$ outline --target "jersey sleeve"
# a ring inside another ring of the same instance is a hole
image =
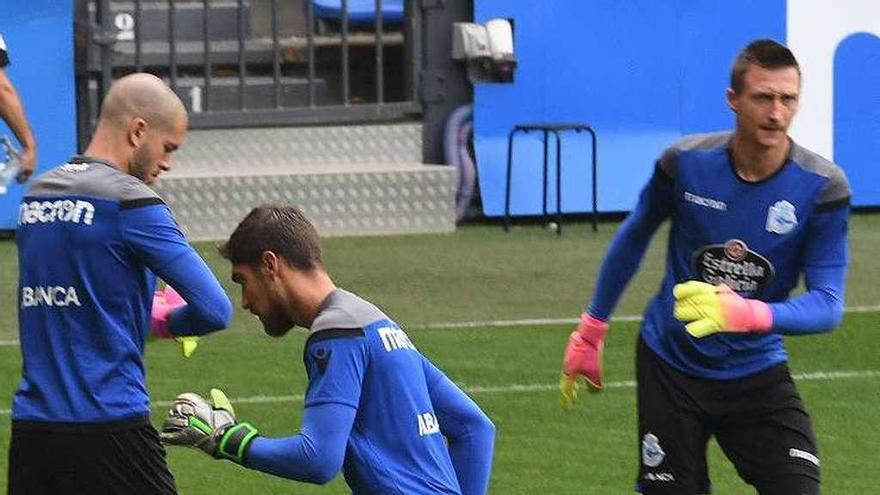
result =
[[[589,313],[601,320],[608,319],[627,285],[638,269],[653,235],[665,219],[672,214],[674,202],[674,184],[675,162],[668,152],[657,163],[651,179],[641,192],[637,205],[620,227],[609,247],[601,266],[593,298],[588,309]]]
[[[446,437],[451,460],[463,495],[481,495],[487,492],[490,476],[494,449],[495,427],[493,423],[473,401],[441,371],[423,357],[423,365],[431,401],[440,426],[441,433]]]
[[[327,483],[335,477],[342,467],[346,448],[356,413],[356,409],[340,404],[329,402],[306,407],[300,432],[292,436],[281,438],[256,437],[249,449],[244,464],[250,468],[289,479],[319,484]]]
[[[359,404],[368,360],[367,340],[362,329],[330,329],[311,334],[304,351],[304,361],[309,379],[309,383],[305,396],[305,406],[310,407],[327,403],[341,404],[357,410]]]
[[[0,35],[0,69],[2,69],[9,65],[10,61],[8,55],[8,50],[4,39],[2,35]]]
[[[311,334],[304,350],[304,361],[309,379],[305,400],[305,409],[303,423],[300,433],[289,437],[273,439],[262,437],[255,439],[244,462],[248,467],[289,479],[322,484],[331,480],[341,469],[347,444],[358,408],[367,361],[366,339],[362,329],[329,329]]]
[[[169,327],[174,335],[200,335],[227,327],[232,314],[231,302],[215,277],[204,261],[187,241],[174,220],[169,208],[157,198],[121,202],[121,235],[128,248],[155,274],[179,292],[187,304],[173,311],[169,319]]]
[[[849,209],[847,203],[829,210],[821,208],[809,218],[806,248],[805,246],[804,279],[807,293],[783,302],[769,304],[773,315],[773,331],[784,334],[806,334],[826,332],[836,328],[842,322],[845,294],[845,282],[848,263],[848,229]]]

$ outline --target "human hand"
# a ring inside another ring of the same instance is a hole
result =
[[[21,150],[21,152],[14,154],[19,163],[19,170],[16,176],[16,181],[21,184],[27,181],[34,173],[36,166],[36,149],[33,147],[28,147]]]
[[[198,448],[216,458],[227,459],[242,464],[250,444],[258,435],[258,430],[248,423],[240,423],[236,420],[234,410],[227,396],[220,389],[210,389],[211,403],[197,394],[189,392],[178,395],[163,425],[160,435],[161,441],[167,444],[193,447]]]
[[[165,290],[156,290],[154,293],[152,310],[151,311],[151,333],[158,338],[163,339],[173,338],[174,336],[168,327],[168,321],[171,311],[186,304],[186,303],[177,291],[172,286],[166,286]],[[195,351],[199,343],[199,338],[196,336],[186,336],[182,337],[175,337],[175,340],[180,343],[183,356],[189,358]]]
[[[575,331],[571,333],[564,355],[563,368],[560,378],[560,401],[563,409],[570,409],[577,397],[578,386],[577,381],[577,376],[583,376],[587,383],[589,392],[598,392],[603,389],[602,372],[602,354],[604,346],[604,338],[609,325],[586,312],[581,315],[580,321]]]
[[[685,327],[688,333],[695,337],[700,338],[719,332],[765,332],[772,328],[773,318],[769,305],[760,300],[743,298],[724,284],[714,285],[694,280],[674,285],[673,294],[675,298],[674,313],[675,317],[686,324]]]

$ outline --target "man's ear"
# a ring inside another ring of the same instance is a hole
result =
[[[265,273],[273,277],[279,274],[281,267],[281,260],[274,251],[266,250],[261,255],[261,269],[265,271]]]
[[[131,145],[136,149],[140,148],[147,132],[149,125],[142,117],[135,117],[130,122],[128,132],[128,139]]]
[[[726,97],[728,105],[734,113],[738,113],[737,95],[735,91],[731,88],[726,89]]]

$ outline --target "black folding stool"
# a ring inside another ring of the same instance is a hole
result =
[[[505,210],[503,227],[505,231],[509,231],[510,215],[510,196],[513,154],[513,144],[514,136],[519,132],[541,131],[543,140],[543,166],[542,177],[543,181],[542,210],[545,223],[548,216],[547,203],[547,195],[548,181],[547,177],[548,163],[548,137],[550,133],[554,133],[556,140],[556,216],[557,234],[561,235],[562,231],[561,222],[562,217],[561,206],[561,181],[562,159],[561,132],[568,131],[574,131],[578,133],[585,131],[591,135],[592,155],[592,165],[591,169],[592,181],[592,230],[597,232],[597,140],[595,132],[589,125],[576,123],[529,123],[516,125],[510,132],[508,136],[508,148],[505,193]]]

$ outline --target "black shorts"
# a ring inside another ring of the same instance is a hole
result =
[[[636,485],[642,493],[688,495],[710,493],[706,455],[707,442],[713,435],[742,478],[762,495],[815,495],[819,493],[820,472],[816,442],[810,418],[797,391],[786,364],[781,364],[747,377],[733,380],[713,380],[696,378],[679,372],[668,365],[640,339],[637,351],[639,446],[639,477]]]
[[[165,461],[165,451],[158,438],[158,434],[146,417],[121,422],[93,424],[51,423],[13,421],[9,454],[8,495],[83,495],[123,495],[176,495],[174,481]]]

